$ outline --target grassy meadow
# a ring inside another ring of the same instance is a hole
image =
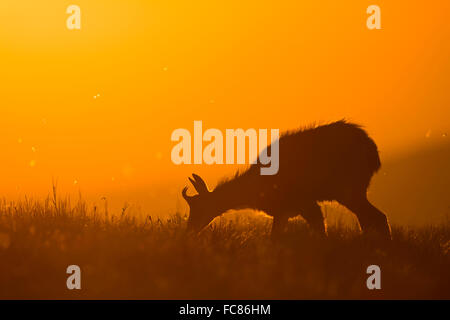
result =
[[[25,199],[14,204],[4,200],[0,205],[0,299],[248,299],[434,299],[439,298],[450,299],[450,225],[448,221],[438,226],[414,227],[393,226],[393,241],[387,246],[381,246],[368,237],[361,236],[355,223],[345,224],[329,212],[328,238],[324,239],[314,237],[301,219],[292,220],[285,235],[275,244],[268,237],[272,219],[261,214],[228,214],[217,220],[198,236],[187,236],[184,231],[187,217],[178,213],[167,219],[159,219],[152,216],[131,214],[126,207],[118,214],[111,215],[105,207],[90,206],[81,200],[71,204],[68,199],[57,199],[56,194],[43,201]],[[381,290],[368,290],[366,286],[366,268],[373,263],[381,267]],[[67,290],[66,285],[66,267],[73,264],[81,267],[81,290]]]

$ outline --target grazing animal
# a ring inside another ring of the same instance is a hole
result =
[[[312,229],[322,235],[326,235],[326,224],[318,202],[336,200],[357,215],[362,232],[374,231],[386,239],[390,239],[390,229],[386,216],[369,202],[366,195],[372,177],[379,169],[381,164],[376,144],[360,126],[342,120],[328,124],[286,133],[279,138],[279,172],[275,175],[260,175],[260,163],[253,164],[245,171],[237,174],[232,178],[219,183],[211,192],[202,178],[195,174],[189,180],[199,194],[192,196],[187,195],[187,187],[183,188],[182,195],[189,205],[190,211],[188,222],[188,230],[198,232],[210,223],[214,218],[231,209],[254,209],[263,211],[273,217],[272,237],[278,237],[286,227],[289,218],[300,215],[305,219]]]

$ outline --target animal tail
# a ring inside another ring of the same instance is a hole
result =
[[[377,146],[373,140],[369,137],[368,136],[369,142],[367,150],[368,162],[369,168],[372,172],[372,174],[378,172],[381,166],[381,162]]]
[[[340,124],[339,125],[351,127],[353,134],[357,133],[356,134],[359,145],[361,146],[364,154],[365,162],[365,166],[371,176],[380,170],[381,165],[381,161],[379,155],[378,147],[374,141],[363,128],[363,127],[357,124],[352,123],[342,120],[336,123]]]

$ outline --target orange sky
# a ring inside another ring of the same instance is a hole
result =
[[[225,1],[51,0],[1,0],[0,5],[0,144],[2,152],[0,163],[0,193],[8,198],[23,195],[42,196],[49,192],[52,178],[56,178],[63,193],[82,193],[97,200],[104,195],[144,203],[158,203],[158,210],[174,207],[178,192],[185,184],[187,174],[193,171],[205,176],[212,184],[223,174],[231,174],[236,166],[175,166],[170,159],[172,130],[179,128],[193,129],[193,120],[202,120],[204,128],[278,128],[282,131],[317,121],[329,121],[345,117],[364,125],[377,142],[384,160],[426,143],[426,133],[440,135],[450,129],[449,86],[450,58],[450,2],[446,1],[311,1]],[[382,30],[368,30],[366,9],[371,3],[381,6]],[[68,30],[66,9],[71,3],[81,7],[82,30]],[[164,194],[168,197],[163,200],[157,194]]]

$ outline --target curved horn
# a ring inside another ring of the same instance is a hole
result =
[[[188,196],[186,192],[187,192],[188,187],[184,187],[182,191],[182,195],[185,200],[189,203],[192,198],[193,198],[192,196]]]
[[[190,180],[193,184],[195,188],[199,194],[204,193],[208,193],[209,191],[207,185],[203,179],[199,176],[194,173],[192,175],[194,179],[195,183],[190,179]]]

